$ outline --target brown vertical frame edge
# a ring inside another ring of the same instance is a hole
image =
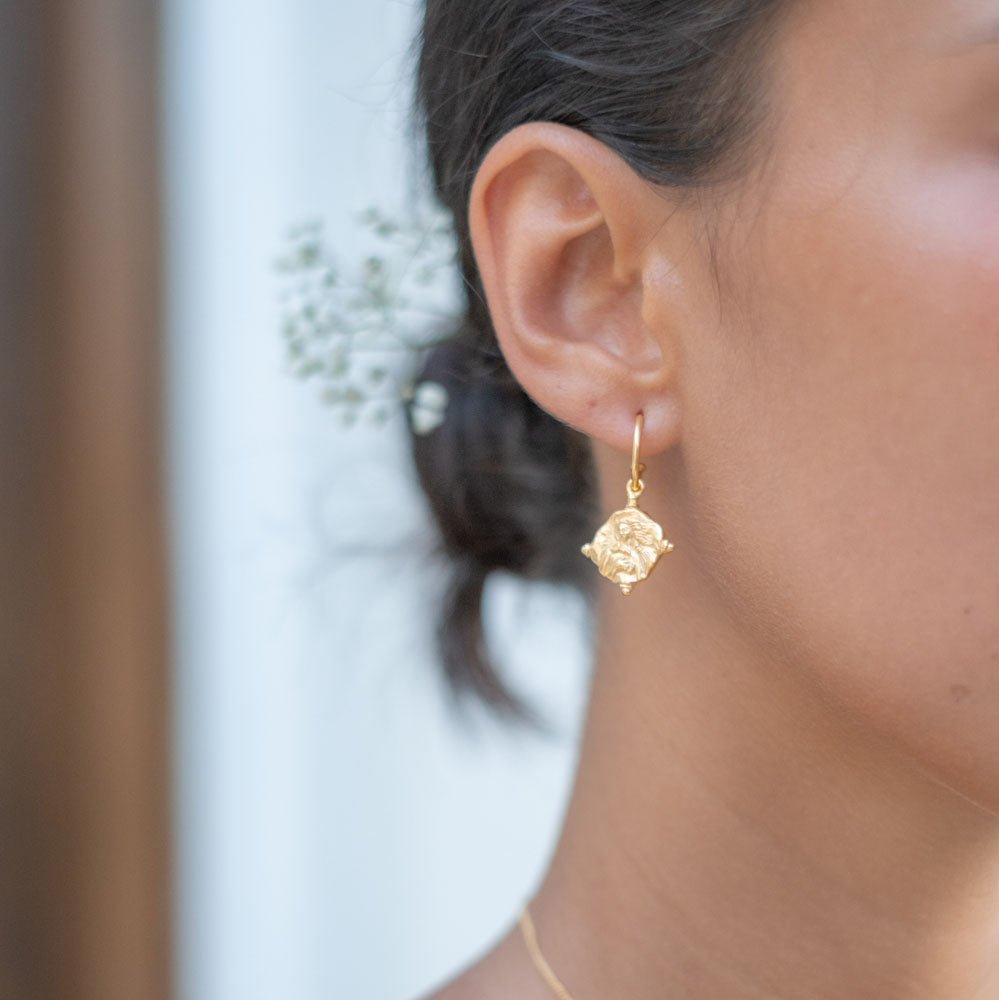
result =
[[[159,156],[158,4],[148,0],[0,0],[0,430],[0,996],[7,1000],[165,1000],[170,995],[169,902],[168,638],[163,485]]]

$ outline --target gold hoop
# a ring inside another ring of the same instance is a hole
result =
[[[631,479],[629,486],[629,493],[633,491],[639,496],[644,486],[640,477],[646,466],[639,462],[642,429],[644,425],[644,414],[640,411],[636,416],[633,439],[632,462],[631,466],[632,470]]]

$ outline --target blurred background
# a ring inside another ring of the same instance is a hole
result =
[[[179,997],[183,1000],[411,1000],[456,972],[506,930],[544,869],[569,791],[587,679],[584,610],[570,594],[497,579],[488,593],[488,628],[508,677],[552,722],[550,736],[497,722],[480,709],[453,712],[435,665],[434,623],[445,574],[409,460],[400,398],[416,356],[391,337],[372,337],[371,301],[346,316],[355,348],[344,368],[290,330],[325,293],[319,275],[338,274],[341,312],[381,274],[410,271],[434,223],[409,130],[410,50],[420,6],[410,0],[52,0],[0,0],[0,587],[0,997],[15,1000]],[[431,259],[416,302],[381,304],[411,332],[450,307],[454,279]]]

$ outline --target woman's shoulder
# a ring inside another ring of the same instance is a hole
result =
[[[545,991],[523,948],[518,929],[515,927],[486,954],[435,992],[417,1000],[549,1000],[550,996]]]
[[[510,1000],[510,994],[503,992],[492,979],[474,974],[474,969],[462,974],[434,993],[423,997],[418,1000]]]
[[[434,993],[420,998],[418,1000],[510,1000],[515,994],[511,993],[509,982],[500,970],[492,971],[481,962],[463,972]]]

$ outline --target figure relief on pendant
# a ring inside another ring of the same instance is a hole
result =
[[[615,512],[597,532],[593,540],[582,547],[582,553],[593,561],[602,575],[619,585],[624,594],[630,594],[635,584],[647,578],[662,555],[674,550],[673,544],[664,538],[661,526],[637,507],[638,492],[629,483],[629,503],[625,509]]]

